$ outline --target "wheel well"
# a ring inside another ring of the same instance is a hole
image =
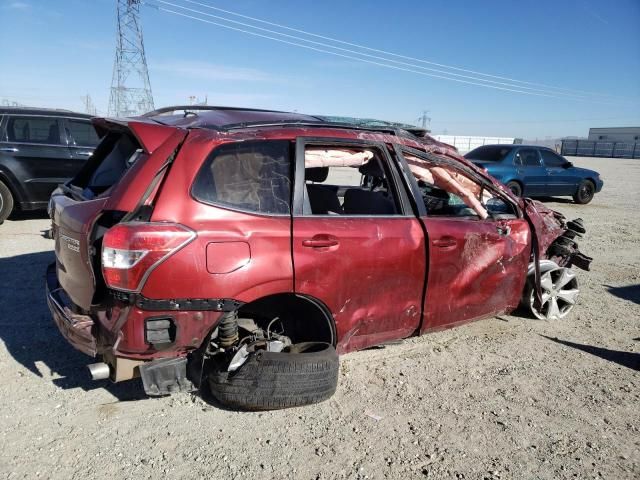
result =
[[[14,209],[17,210],[21,209],[22,195],[13,184],[10,178],[2,172],[0,170],[0,180],[9,190],[13,198],[14,202]]]
[[[238,311],[238,316],[242,318],[253,318],[258,324],[270,321],[277,316],[282,323],[285,333],[295,343],[310,341],[318,341],[330,343],[335,346],[337,341],[335,322],[328,308],[320,301],[312,297],[290,293],[284,293],[264,297],[243,305]]]

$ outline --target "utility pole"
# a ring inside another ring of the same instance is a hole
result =
[[[85,108],[85,113],[96,116],[95,115],[97,114],[97,110],[92,100],[91,96],[88,93],[86,96],[82,96],[81,98]]]
[[[140,8],[141,0],[117,0],[117,42],[109,105],[109,115],[118,117],[138,115],[153,110],[154,105],[144,47],[142,31],[140,20]]]
[[[427,128],[427,122],[430,125],[431,118],[428,116],[429,110],[423,110],[423,112],[422,116],[421,116],[417,119],[422,122],[422,128],[426,130]]]

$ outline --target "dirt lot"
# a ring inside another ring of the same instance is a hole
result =
[[[565,323],[546,323],[516,316],[496,318],[402,342],[395,346],[343,356],[337,394],[329,401],[316,406],[264,413],[228,412],[188,394],[158,399],[145,399],[137,382],[118,385],[89,381],[84,366],[92,360],[69,348],[50,320],[43,293],[45,266],[53,260],[52,242],[40,236],[49,223],[44,216],[30,216],[6,222],[0,229],[0,381],[1,427],[0,478],[302,478],[452,478],[481,479],[640,478],[640,160],[574,159],[577,165],[599,169],[605,181],[605,189],[589,206],[578,206],[559,198],[546,203],[571,217],[584,217],[589,233],[581,243],[582,250],[595,258],[592,273],[579,272],[583,290],[579,306]]]

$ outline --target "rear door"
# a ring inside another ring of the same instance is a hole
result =
[[[74,164],[62,133],[63,124],[61,118],[35,115],[9,115],[6,121],[6,142],[1,143],[3,153],[11,155],[15,160],[13,171],[14,175],[23,186],[27,202],[33,207],[45,207],[52,192],[59,184],[68,180],[74,173]]]
[[[523,196],[535,196],[546,195],[547,170],[541,164],[540,156],[537,149],[533,148],[520,148],[515,152],[514,161],[518,174],[523,180]]]
[[[64,118],[65,133],[72,159],[75,165],[75,174],[92,154],[100,139],[94,127],[89,119],[75,118]]]
[[[339,142],[335,139],[299,138],[297,142],[293,224],[293,257],[296,293],[311,296],[325,303],[335,317],[340,351],[344,352],[411,335],[419,326],[422,295],[425,277],[425,247],[422,227],[408,204],[408,197],[390,153],[384,144],[356,141]]]
[[[575,169],[567,168],[567,162],[564,158],[548,149],[539,149],[543,162],[548,174],[547,179],[547,186],[546,190],[549,195],[571,195],[576,192],[580,178],[575,172]]]
[[[483,219],[475,212],[471,203],[447,185],[422,181],[418,183],[427,213],[421,216],[428,235],[429,264],[422,331],[491,316],[514,308],[518,305],[524,285],[530,253],[530,231],[526,220],[520,215],[516,206],[471,172],[453,163],[445,163],[437,157],[427,156],[413,150],[404,150],[405,158],[417,158],[423,161],[426,168],[442,167],[454,178],[467,180],[460,185],[470,185],[469,192],[478,192],[477,197],[489,213],[490,217]]]

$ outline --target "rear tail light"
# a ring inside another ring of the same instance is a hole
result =
[[[193,240],[196,236],[195,232],[180,224],[131,222],[119,224],[108,230],[104,236],[102,250],[102,270],[105,282],[108,287],[118,290],[132,292],[139,292],[150,273],[161,263]]]

